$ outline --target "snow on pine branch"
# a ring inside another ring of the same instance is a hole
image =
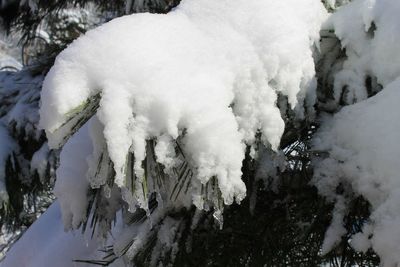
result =
[[[27,70],[12,72],[5,71],[0,74],[0,98],[1,102],[0,111],[0,182],[1,186],[0,190],[2,197],[0,203],[4,200],[8,200],[7,191],[5,187],[5,182],[6,176],[5,169],[7,164],[7,160],[10,160],[9,164],[13,166],[17,166],[23,174],[20,179],[24,180],[25,184],[29,184],[36,171],[39,176],[40,181],[44,183],[46,178],[45,172],[48,166],[48,149],[47,144],[43,144],[43,131],[38,129],[39,116],[38,112],[39,106],[40,88],[43,80],[43,76],[32,77]]]
[[[400,57],[397,52],[397,48],[396,43],[400,42],[400,32],[398,16],[400,9],[400,5],[397,1],[389,0],[378,1],[370,0],[358,0],[350,3],[341,8],[329,18],[325,27],[334,30],[336,36],[340,39],[342,48],[344,49],[346,57],[339,70],[334,76],[333,86],[334,92],[334,97],[337,102],[341,101],[346,104],[351,104],[363,100],[376,93],[395,79],[400,75]]]
[[[399,175],[400,157],[399,135],[400,125],[398,106],[400,95],[400,58],[398,52],[398,44],[400,40],[400,20],[398,16],[400,9],[400,2],[395,0],[356,0],[338,10],[330,19],[329,24],[335,32],[346,52],[346,56],[342,68],[334,76],[334,91],[337,98],[342,95],[345,104],[359,103],[347,106],[331,118],[327,116],[323,119],[322,127],[314,138],[314,149],[329,152],[329,157],[316,161],[314,181],[320,193],[336,203],[331,227],[328,229],[322,249],[327,252],[335,246],[346,232],[343,225],[343,218],[347,211],[347,204],[352,197],[361,195],[371,204],[369,220],[363,222],[363,230],[351,237],[351,245],[356,249],[364,252],[371,247],[380,257],[382,266],[396,266],[400,264],[398,249],[400,243],[399,232],[400,217],[399,202],[400,179]],[[346,191],[340,195],[337,190],[340,184]],[[372,86],[371,80],[375,80],[375,86]]]
[[[315,148],[330,151],[330,157],[321,161],[317,166],[314,181],[322,194],[343,203],[342,195],[336,195],[336,188],[339,184],[350,185],[357,195],[362,195],[372,206],[371,222],[364,226],[364,232],[356,235],[352,243],[357,250],[365,251],[371,246],[380,255],[383,266],[391,266],[395,263],[399,263],[400,259],[397,248],[400,241],[398,234],[398,226],[400,222],[400,210],[398,209],[400,182],[399,176],[400,156],[400,148],[398,144],[398,134],[400,127],[399,114],[397,110],[397,103],[400,98],[400,81],[397,79],[372,98],[354,105],[343,108],[333,119],[327,121],[314,140]],[[332,235],[333,240],[341,237]],[[343,207],[340,212],[346,212]],[[324,242],[331,243],[330,239]],[[339,221],[339,225],[343,222]]]
[[[167,15],[137,14],[116,19],[88,33],[74,42],[58,56],[57,60],[45,79],[41,96],[40,123],[46,132],[51,148],[58,148],[95,114],[92,138],[94,149],[89,161],[87,176],[93,187],[104,186],[110,179],[125,191],[132,191],[124,196],[131,206],[137,204],[147,209],[146,194],[150,191],[148,169],[142,164],[149,156],[149,151],[154,151],[153,157],[171,176],[178,167],[182,167],[182,160],[187,163],[193,177],[189,197],[198,208],[204,208],[202,188],[211,179],[217,184],[225,204],[231,204],[235,199],[238,203],[245,197],[246,189],[241,177],[241,167],[246,145],[253,146],[259,132],[263,144],[277,150],[285,126],[276,103],[278,93],[284,95],[300,119],[304,116],[305,107],[310,111],[315,99],[315,73],[312,55],[315,43],[319,37],[319,27],[327,15],[321,1],[311,0],[261,1],[243,1],[211,0],[193,1],[187,0]],[[112,167],[115,175],[108,170],[99,170],[100,176],[94,169],[105,164]],[[150,140],[155,140],[154,147],[149,146]],[[113,177],[105,180],[104,175]]]

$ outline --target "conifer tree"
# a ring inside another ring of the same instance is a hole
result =
[[[315,65],[315,99],[310,105],[305,94],[301,99],[302,91],[296,92],[295,97],[300,99],[300,104],[293,107],[291,94],[279,89],[279,80],[272,79],[268,84],[277,92],[276,103],[277,111],[284,124],[281,138],[275,143],[262,128],[257,128],[251,142],[246,140],[241,170],[246,197],[242,197],[239,185],[230,191],[215,173],[205,181],[198,178],[200,166],[196,165],[189,141],[192,134],[190,127],[177,128],[177,136],[145,135],[143,144],[132,142],[123,156],[124,162],[120,166],[107,133],[115,134],[106,124],[107,113],[105,88],[95,89],[80,102],[69,107],[54,125],[41,122],[48,135],[39,128],[39,103],[43,80],[59,54],[70,43],[89,29],[126,14],[145,12],[168,13],[178,5],[178,1],[42,1],[12,1],[2,5],[3,11],[14,10],[2,16],[6,28],[22,30],[21,43],[33,51],[32,59],[20,72],[4,73],[0,94],[0,128],[14,144],[4,158],[5,190],[8,199],[4,198],[0,217],[3,225],[16,228],[30,225],[36,217],[29,211],[39,208],[41,213],[53,200],[50,190],[58,176],[54,172],[62,173],[63,155],[59,155],[77,137],[87,135],[84,140],[93,142],[93,151],[85,175],[87,185],[84,202],[76,212],[62,190],[66,188],[65,179],[58,180],[55,191],[63,211],[65,227],[81,231],[94,239],[99,238],[106,244],[94,258],[76,258],[75,263],[105,266],[124,263],[128,266],[317,266],[325,264],[332,266],[379,266],[380,259],[371,247],[357,251],[350,242],[369,226],[374,209],[370,199],[343,177],[334,186],[334,192],[328,191],[322,181],[334,171],[324,169],[324,164],[331,160],[343,164],[333,149],[320,150],[315,143],[315,138],[324,138],[325,116],[338,113],[345,107],[374,95],[384,88],[374,72],[361,78],[363,86],[359,88],[347,81],[340,80],[353,58],[351,42],[334,30],[340,29],[338,25],[320,31],[320,40],[311,49]],[[83,9],[88,3],[94,6],[96,20],[85,19],[85,23],[68,23],[70,8]],[[122,219],[124,238],[111,239],[109,234]],[[236,117],[244,116],[240,110],[241,103],[235,99],[229,107]],[[38,43],[38,28],[44,24],[50,38]],[[331,12],[348,1],[326,1],[325,6]],[[29,110],[15,120],[13,111],[22,106]],[[365,32],[372,39],[377,27],[373,21]],[[341,234],[329,244],[329,233],[336,231],[339,224]],[[40,114],[52,116],[59,111],[49,108]],[[57,68],[62,69],[62,63],[56,63],[55,71],[47,77],[58,77]],[[57,78],[48,78],[47,87],[55,86]],[[79,85],[81,81],[77,78],[73,83]],[[57,90],[65,90],[60,84]]]

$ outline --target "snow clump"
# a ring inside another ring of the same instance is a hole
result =
[[[146,157],[146,141],[156,139],[156,159],[167,167],[176,165],[174,149],[178,136],[187,160],[193,168],[194,178],[205,184],[213,177],[217,178],[218,186],[225,204],[231,204],[235,199],[238,203],[246,196],[246,189],[241,177],[241,170],[246,145],[253,146],[259,133],[263,144],[277,151],[285,125],[276,103],[278,94],[285,96],[299,118],[303,118],[306,111],[312,113],[316,86],[313,53],[319,38],[319,29],[327,14],[321,2],[316,0],[292,0],[278,1],[240,0],[236,1],[220,0],[185,0],[169,14],[136,14],[119,18],[86,33],[61,53],[44,81],[41,97],[40,124],[46,131],[50,148],[59,148],[78,127],[68,127],[72,120],[77,125],[92,114],[75,119],[74,115],[78,114],[89,105],[102,125],[100,134],[103,139],[115,172],[115,183],[122,188],[127,186],[128,154],[133,152],[135,160],[133,170],[138,180],[144,181],[146,172],[142,164]],[[97,136],[94,141],[95,151],[97,145],[102,144]],[[194,201],[200,197],[193,195],[193,202]]]

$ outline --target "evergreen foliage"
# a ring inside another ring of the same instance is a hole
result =
[[[321,248],[325,233],[330,224],[334,205],[317,193],[317,189],[309,183],[313,174],[312,160],[326,156],[323,152],[311,150],[310,140],[319,126],[318,121],[313,118],[298,119],[290,110],[285,108],[288,104],[287,98],[281,95],[278,101],[286,126],[280,145],[287,166],[284,171],[277,168],[277,178],[270,177],[260,180],[256,173],[260,163],[249,157],[250,147],[243,163],[243,179],[247,188],[247,196],[240,205],[224,206],[216,181],[204,186],[205,198],[216,195],[218,200],[209,211],[198,211],[195,207],[163,210],[152,229],[148,230],[146,239],[129,264],[136,266],[241,266],[318,266],[322,264],[333,266],[378,266],[379,258],[372,250],[362,253],[355,251],[349,244],[352,234],[359,232],[370,216],[370,206],[363,198],[354,194],[344,219],[344,223],[347,233],[330,253],[322,255]],[[135,1],[105,1],[66,0],[62,1],[38,0],[35,7],[29,6],[29,1],[14,0],[1,5],[0,14],[7,29],[21,31],[24,53],[26,66],[19,72],[0,72],[0,125],[4,125],[17,147],[7,156],[5,186],[9,197],[0,210],[0,225],[9,232],[28,227],[53,200],[51,192],[58,163],[59,151],[46,151],[45,169],[35,169],[32,165],[33,156],[48,145],[44,132],[38,129],[38,113],[40,92],[43,79],[58,53],[86,30],[111,19],[128,13],[143,12],[166,13],[179,3],[175,0],[151,0],[139,1],[142,5],[135,5]],[[132,213],[114,182],[113,164],[105,147],[98,157],[98,166],[93,176],[104,176],[106,183],[87,192],[89,203],[85,220],[80,226],[81,231],[90,231],[93,236],[99,233],[106,235],[115,221],[116,209],[122,209],[127,227],[144,223],[148,218],[145,210],[139,209]],[[147,155],[143,163],[144,169],[151,172],[140,184],[151,214],[159,211],[158,197],[175,201],[180,194],[186,194],[192,178],[191,165],[186,160],[178,139],[173,148],[183,163],[175,171],[175,176],[170,178],[170,184],[166,184],[164,167],[156,161],[154,150],[155,140],[147,140],[146,149]],[[326,49],[317,65],[318,81],[316,111],[333,113],[346,104],[343,100],[337,105],[333,105],[332,73],[324,70],[336,64],[341,64],[345,57],[339,41],[332,32],[322,33],[322,49]],[[99,106],[100,96],[96,94],[71,114],[69,119],[57,130],[64,133],[61,146],[94,115]],[[76,262],[105,266],[128,253],[134,239],[134,235],[124,244],[118,244],[120,253],[116,255],[113,244],[106,248],[104,259],[76,259]],[[81,8],[90,4],[94,4],[99,19],[95,21],[85,18],[80,22],[68,22],[69,14],[62,11],[72,7]],[[179,245],[175,247],[163,247],[158,238],[158,232],[166,220],[177,229],[174,238]],[[22,106],[30,110],[21,121],[13,121],[13,110]],[[153,187],[165,191],[166,196],[156,196],[148,187]],[[131,189],[138,185],[134,174],[130,172],[131,179],[127,183]],[[44,24],[49,38],[40,37],[37,30]],[[130,153],[128,157],[128,170],[133,168],[134,154]],[[342,184],[337,188],[338,192],[348,193]],[[223,219],[215,214],[219,210],[223,211]],[[324,46],[324,39],[328,39],[328,46]]]

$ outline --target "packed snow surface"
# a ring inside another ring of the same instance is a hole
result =
[[[85,217],[87,210],[87,192],[89,188],[89,182],[85,179],[86,173],[88,167],[87,158],[93,150],[89,137],[87,126],[84,126],[67,142],[60,154],[60,166],[56,172],[57,178],[54,190],[54,194],[58,198],[62,212],[64,225],[66,229],[73,228],[77,228]]]
[[[97,240],[90,237],[89,233],[83,234],[80,232],[65,232],[63,226],[61,215],[61,209],[59,204],[56,200],[48,209],[24,234],[12,247],[7,254],[5,258],[0,264],[1,267],[43,267],[47,266],[68,267],[74,266],[85,267],[93,266],[93,264],[87,263],[82,263],[74,262],[74,260],[89,260],[98,257],[102,257],[101,253],[97,250],[98,248]],[[109,266],[118,267],[125,266],[122,261],[118,260]],[[118,224],[116,228],[121,227]]]
[[[134,172],[142,180],[145,172],[141,166],[146,154],[146,140],[157,138],[156,152],[157,160],[167,166],[173,165],[172,141],[183,135],[182,145],[188,160],[195,169],[195,177],[204,184],[212,177],[217,177],[220,191],[226,204],[242,200],[247,192],[241,178],[241,167],[245,152],[245,145],[254,145],[256,134],[260,133],[264,144],[276,150],[285,127],[276,103],[278,93],[284,95],[299,117],[304,116],[305,109],[311,112],[315,97],[314,63],[312,55],[315,43],[319,37],[319,27],[327,15],[323,6],[318,0],[294,0],[276,1],[240,0],[236,1],[220,0],[185,0],[169,14],[136,14],[116,19],[91,31],[73,43],[60,54],[45,80],[41,97],[40,124],[46,131],[51,149],[59,147],[67,134],[61,127],[92,98],[100,94],[101,98],[99,108],[96,115],[103,125],[103,135],[116,173],[115,182],[121,187],[125,186],[127,152],[134,152],[135,159]]]

